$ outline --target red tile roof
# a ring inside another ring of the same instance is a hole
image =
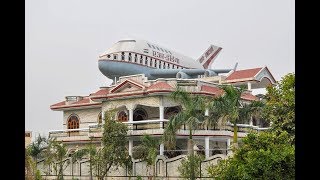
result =
[[[171,90],[174,88],[167,83],[165,82],[158,82],[148,87],[148,90],[161,89],[167,89]]]
[[[201,91],[206,92],[212,93],[216,95],[220,95],[223,94],[223,90],[217,87],[208,86],[206,85],[202,85],[201,87]]]
[[[145,86],[133,80],[129,79],[126,80],[119,84],[110,91],[112,93],[124,86],[125,84],[129,83],[134,85],[138,87],[145,88]]]
[[[89,106],[94,105],[98,105],[102,103],[90,102],[90,98],[88,97],[84,97],[82,100],[68,104],[67,106],[66,101],[61,102],[54,104],[49,107],[52,109],[58,109],[63,108],[74,107]]]
[[[65,102],[66,101],[64,101],[57,103],[50,106],[61,106],[66,105]]]
[[[69,105],[82,104],[86,104],[90,103],[90,99],[87,97],[85,97],[85,98],[79,101],[75,102]]]
[[[259,100],[259,98],[249,93],[243,93],[241,96],[242,99],[247,100],[254,101],[255,100]]]
[[[107,95],[109,93],[108,89],[100,89],[100,90],[96,92],[91,94],[92,96],[96,96]]]
[[[236,71],[231,74],[225,79],[226,81],[229,80],[241,79],[252,78],[262,69],[262,67],[260,68],[249,69]]]

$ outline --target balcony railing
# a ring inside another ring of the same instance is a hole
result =
[[[49,131],[49,137],[55,137],[59,140],[74,140],[67,137],[79,137],[76,139],[86,139],[94,137],[102,137],[102,132],[103,124],[90,124],[88,128],[72,129],[59,130],[55,130]],[[160,133],[165,129],[169,120],[165,119],[163,120],[157,119],[152,120],[145,120],[129,122],[122,122],[128,125],[128,129],[132,132],[136,132],[135,131],[143,133],[147,131],[152,132],[155,130],[161,130]],[[212,132],[221,131],[226,131],[230,132],[233,131],[233,123],[226,123],[225,125],[218,127],[211,126],[207,126],[200,124],[197,130],[211,130]],[[242,132],[244,133],[248,132],[253,131],[257,132],[262,131],[269,129],[269,127],[265,128],[260,128],[260,127],[247,124],[237,124],[238,132]],[[188,126],[185,124],[180,127],[181,130],[189,130]],[[128,135],[133,134],[129,133]]]

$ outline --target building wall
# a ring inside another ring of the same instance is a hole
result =
[[[93,109],[88,109],[72,110],[68,110],[63,112],[63,123],[64,129],[67,129],[67,121],[70,115],[74,113],[75,114],[79,117],[80,125],[79,123],[79,128],[87,128],[89,124],[96,123],[98,123],[98,116],[101,111],[101,108],[91,108]]]

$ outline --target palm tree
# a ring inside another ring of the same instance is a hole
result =
[[[192,95],[191,93],[187,92],[179,87],[175,91],[171,93],[171,98],[175,101],[179,102],[185,108],[177,114],[171,117],[168,123],[164,133],[163,140],[164,144],[170,149],[174,149],[176,142],[176,134],[177,130],[179,130],[182,125],[187,124],[189,132],[188,145],[188,154],[194,154],[193,147],[193,140],[192,138],[193,132],[198,126],[202,122],[204,122],[205,116],[204,117],[205,105],[205,98],[198,95]]]
[[[138,146],[135,147],[135,151],[133,153],[133,158],[137,159],[141,159],[147,162],[147,165],[150,166],[152,165],[152,174],[154,180],[155,178],[155,170],[156,158],[158,154],[158,149],[160,144],[159,140],[146,134],[140,138],[142,143]]]
[[[28,180],[32,180],[34,175],[35,163],[31,155],[30,154],[30,145],[29,148],[25,148],[25,179]]]
[[[244,122],[248,120],[251,116],[259,116],[257,115],[261,112],[263,105],[263,103],[258,101],[254,101],[250,104],[246,104],[241,102],[241,96],[244,91],[245,91],[244,87],[242,87],[238,88],[230,85],[225,85],[221,87],[224,91],[224,94],[218,97],[214,98],[210,105],[210,111],[212,111],[217,117],[221,118],[224,123],[228,121],[230,121],[233,125],[234,136],[233,142],[235,147],[237,147],[237,133],[238,129],[236,124],[240,122]]]
[[[57,165],[53,166],[56,172],[58,172],[58,176],[57,179],[62,180],[64,179],[63,171],[70,163],[70,161],[64,159],[68,158],[68,150],[66,146],[66,145],[60,142],[56,141],[56,139],[50,139],[49,142],[49,144],[46,151],[46,155],[47,159],[45,161],[46,164],[57,163],[55,164]]]
[[[35,141],[31,143],[28,147],[28,154],[32,157],[34,162],[35,162],[35,166],[37,167],[37,161],[42,158],[44,157],[44,150],[47,148],[48,144],[47,139],[39,134]]]

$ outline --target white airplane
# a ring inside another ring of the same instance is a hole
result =
[[[217,46],[212,45],[196,60],[150,42],[143,40],[129,39],[127,40],[121,40],[116,43],[104,53],[99,56],[99,69],[107,78],[114,79],[123,76],[138,74],[144,74],[148,79],[165,78],[179,78],[186,79],[197,78],[201,76],[209,77],[218,75],[220,73],[227,73],[232,70],[236,70],[237,62],[233,69],[208,69],[218,55],[222,48]]]

